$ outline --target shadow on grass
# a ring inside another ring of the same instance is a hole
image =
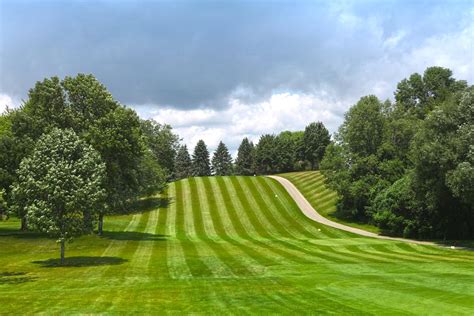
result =
[[[62,266],[59,258],[37,261],[33,261],[32,263],[38,264],[42,267],[48,268],[61,267],[88,267],[93,266],[116,265],[122,264],[129,260],[118,257],[95,257],[80,256],[76,257],[66,257],[63,265]]]
[[[152,196],[150,197],[142,198],[138,200],[131,203],[125,208],[123,210],[117,211],[117,214],[125,215],[132,214],[148,212],[155,210],[159,208],[163,209],[168,208],[170,202],[170,198]]]
[[[18,284],[35,281],[36,279],[35,277],[27,276],[27,273],[23,272],[0,272],[0,285],[7,284]]]
[[[138,241],[146,240],[153,241],[163,241],[167,239],[168,235],[154,234],[147,233],[141,232],[125,231],[127,232],[121,231],[105,231],[102,236],[102,238],[104,238],[114,240],[124,240],[129,241],[127,240]]]
[[[24,239],[48,238],[48,234],[44,233],[29,231],[22,231],[17,228],[12,228],[0,227],[0,237],[4,236],[7,237],[14,237]]]

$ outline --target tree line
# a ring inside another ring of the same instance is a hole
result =
[[[256,145],[246,137],[242,141],[238,149],[237,156],[234,161],[226,145],[221,141],[210,160],[210,154],[204,141],[199,139],[191,158],[186,145],[180,146],[177,151],[175,167],[176,179],[181,179],[192,176],[199,176],[258,175],[317,169],[323,157],[326,148],[331,142],[329,132],[322,122],[315,122],[308,125],[304,131],[284,131],[277,135],[269,134],[262,135]]]
[[[321,169],[331,187],[339,193],[340,199],[337,211],[338,216],[377,225],[387,234],[406,237],[448,239],[468,239],[474,237],[474,88],[465,82],[453,78],[451,70],[439,67],[430,67],[422,74],[415,73],[399,82],[395,94],[395,102],[382,102],[374,95],[362,97],[346,114],[344,122],[335,136],[335,142],[328,146],[321,164]]]

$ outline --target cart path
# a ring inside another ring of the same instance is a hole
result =
[[[441,246],[446,247],[435,243],[427,241],[422,241],[409,239],[392,237],[380,235],[360,229],[338,223],[330,220],[324,217],[318,213],[306,199],[303,195],[296,187],[291,181],[279,176],[275,176],[271,175],[270,178],[274,179],[280,183],[286,189],[289,194],[295,201],[298,206],[305,216],[312,220],[325,225],[342,230],[367,237],[398,241],[406,242],[424,245]]]

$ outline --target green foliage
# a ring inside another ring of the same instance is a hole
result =
[[[255,175],[255,164],[254,160],[255,150],[253,143],[247,138],[244,138],[241,143],[238,149],[238,152],[235,164],[236,166],[236,173],[239,175]]]
[[[166,175],[162,168],[155,158],[155,157],[151,150],[147,149],[144,154],[140,161],[138,172],[138,177],[140,180],[140,195],[149,196],[161,191],[166,187]]]
[[[144,140],[142,136],[140,121],[137,115],[133,110],[122,107],[118,107],[95,122],[86,135],[88,142],[100,153],[102,158],[106,165],[107,178],[106,182],[107,194],[107,203],[112,210],[117,209],[124,209],[128,203],[137,197],[141,189],[139,173],[141,160],[144,154],[145,150]]]
[[[382,104],[373,96],[362,98],[346,115],[337,137],[338,143],[329,147],[320,167],[328,179],[330,187],[337,191],[341,198],[338,207],[339,212],[349,217],[374,222],[388,234],[425,238],[472,238],[474,234],[474,180],[473,155],[474,115],[473,88],[466,89],[466,83],[452,78],[451,70],[438,67],[427,68],[423,76],[415,74],[400,82],[395,93],[396,105]]]
[[[83,141],[71,130],[54,129],[49,133],[40,137],[31,155],[23,160],[18,171],[18,181],[13,185],[12,194],[13,204],[11,208],[21,214],[26,212],[28,223],[33,229],[47,233],[51,236],[58,238],[64,245],[64,241],[76,236],[93,231],[93,221],[100,210],[104,209],[106,193],[103,187],[105,178],[105,166],[97,152]]]
[[[192,172],[193,176],[211,176],[211,171],[209,157],[209,152],[205,143],[203,140],[199,140],[194,150],[192,161]]]
[[[212,161],[212,171],[214,175],[219,176],[225,176],[232,175],[233,171],[232,158],[225,144],[221,141],[218,146],[213,156]]]
[[[175,162],[179,141],[179,137],[173,133],[171,125],[161,124],[153,120],[142,120],[141,123],[142,131],[148,147],[150,148],[158,163],[163,169],[167,176],[167,179],[172,179],[175,175]]]
[[[192,162],[186,145],[183,145],[178,148],[175,164],[176,175],[176,179],[184,179],[189,177],[192,176]]]
[[[374,96],[367,96],[360,99],[357,104],[352,107],[345,115],[345,120],[340,128],[339,133],[340,140],[347,145],[352,154],[362,156],[375,155],[377,152],[383,141],[385,124],[386,122],[382,110],[382,103]]]
[[[330,138],[329,131],[327,130],[322,122],[314,122],[306,126],[304,133],[303,139],[305,160],[310,161],[311,169],[319,168],[319,164],[323,157],[327,146],[330,142]]]
[[[7,211],[7,203],[5,197],[5,191],[4,189],[0,189],[0,220],[3,220],[3,217],[6,215]]]
[[[415,167],[414,178],[417,195],[421,197],[425,207],[430,214],[429,220],[434,223],[435,233],[438,238],[453,237],[461,238],[474,236],[474,205],[471,193],[474,192],[472,176],[473,157],[474,113],[474,88],[471,88],[464,93],[455,95],[450,99],[442,103],[428,115],[414,139],[412,147],[412,155]],[[463,193],[468,193],[465,197]]]
[[[259,141],[255,149],[255,166],[257,174],[270,174],[278,172],[277,167],[277,157],[279,153],[277,151],[277,138],[273,135],[267,134],[260,137]]]

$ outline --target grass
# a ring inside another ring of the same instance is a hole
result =
[[[306,171],[302,172],[295,172],[280,174],[278,175],[291,181],[299,190],[318,213],[332,221],[376,233],[380,233],[380,229],[376,226],[360,222],[355,222],[338,214],[336,209],[337,195],[334,191],[330,190],[325,184],[325,177],[318,171]]]
[[[313,313],[366,314],[433,314],[448,315],[473,314],[474,308],[474,252],[364,238],[317,224],[304,217],[287,193],[275,180],[262,177],[209,177],[183,180],[170,184],[167,194],[168,202],[157,208],[126,215],[106,217],[104,237],[85,236],[68,245],[66,254],[70,264],[64,267],[57,267],[58,246],[40,234],[17,233],[18,222],[0,222],[0,313],[95,314],[151,313],[158,314],[304,314]]]

